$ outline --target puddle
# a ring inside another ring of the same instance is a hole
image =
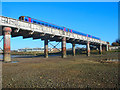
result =
[[[11,61],[11,63],[18,63],[20,61]]]
[[[106,61],[120,61],[119,59],[106,59]]]
[[[62,56],[59,54],[53,54],[51,55],[47,55],[50,56]]]

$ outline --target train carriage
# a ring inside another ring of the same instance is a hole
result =
[[[27,16],[20,16],[19,19],[20,20],[32,23],[34,23],[42,25],[53,28],[61,30],[68,32],[74,33],[77,34],[88,37],[96,39],[101,40],[100,38],[93,36],[91,36],[91,35],[80,32],[67,28],[60,26],[56,25],[46,22],[39,20],[31,18]]]

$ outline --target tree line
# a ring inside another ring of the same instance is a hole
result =
[[[120,46],[120,39],[117,39],[116,41],[112,43],[112,46]]]

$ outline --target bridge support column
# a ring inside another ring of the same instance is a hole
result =
[[[4,34],[4,40],[3,44],[4,44],[3,57],[4,62],[10,62],[11,60],[11,54],[10,45],[10,41],[12,29],[9,27],[5,27],[3,28]]]
[[[102,45],[102,51],[105,51],[106,50],[106,46],[104,45]]]
[[[90,56],[90,45],[88,41],[87,43],[87,47],[86,45],[87,52],[87,56]]]
[[[48,39],[45,39],[44,42],[44,57],[47,58],[48,58]]]
[[[106,50],[107,52],[109,47],[107,43],[106,48]]]
[[[72,53],[74,57],[75,55],[75,43],[72,43]]]
[[[62,42],[62,58],[65,58],[66,56],[66,37],[63,37]]]
[[[99,54],[102,54],[102,44],[100,44],[99,47]]]

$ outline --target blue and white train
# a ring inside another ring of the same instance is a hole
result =
[[[83,33],[70,29],[56,25],[46,22],[39,20],[31,18],[27,16],[21,16],[20,15],[19,20],[26,21],[32,23],[34,23],[46,26],[54,28],[68,32],[74,33],[77,34],[88,37],[96,39],[101,40],[100,38],[87,34]]]

